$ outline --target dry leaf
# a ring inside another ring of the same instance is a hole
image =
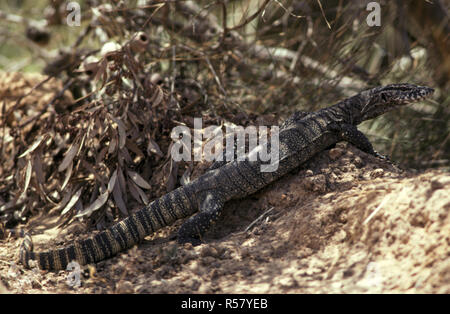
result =
[[[113,121],[117,124],[118,128],[119,136],[119,148],[121,149],[125,146],[126,140],[126,128],[124,124],[121,119],[113,117],[112,116]]]
[[[168,173],[166,176],[165,184],[167,189],[167,192],[169,192],[173,190],[176,184],[177,174],[178,168],[178,164],[172,159],[170,159],[170,163],[167,164],[165,169],[169,168],[168,169]]]
[[[85,160],[81,160],[81,166],[89,171],[88,172],[88,173],[93,175],[98,183],[99,182],[103,183],[105,182],[104,177],[99,174],[94,167],[94,166]]]
[[[127,148],[126,147],[122,149],[119,152],[119,157],[124,159],[127,164],[131,164],[133,161],[129,153]]]
[[[120,187],[120,184],[115,184],[113,190],[113,197],[116,205],[119,209],[124,215],[128,215],[127,207],[123,199],[122,194],[123,194]]]
[[[73,162],[71,162],[69,166],[67,168],[65,176],[63,183],[61,187],[61,191],[63,191],[69,180],[72,174],[73,166]]]
[[[50,211],[56,210],[57,211],[61,211],[61,209],[65,208],[65,207],[69,201],[72,196],[73,190],[71,189],[64,193],[64,194],[62,198],[63,199],[58,202],[59,203],[55,203],[51,202],[55,205],[54,206]]]
[[[109,196],[109,192],[108,190],[98,196],[97,199],[86,208],[75,216],[76,217],[81,217],[86,215],[89,216],[96,210],[97,210],[103,206],[106,202]]]
[[[135,184],[130,180],[131,181],[127,181],[128,188],[130,192],[130,193],[137,202],[141,203],[142,201],[139,195],[139,193],[137,189],[137,185]]]
[[[31,160],[28,160],[27,163],[27,165],[25,179],[24,188],[19,198],[19,199],[25,196],[27,190],[30,182],[32,170],[32,167]]]
[[[105,148],[104,146],[96,156],[95,159],[96,159],[96,163],[98,164],[100,163],[105,159],[106,153],[108,149],[109,148],[105,146]]]
[[[103,88],[106,82],[106,77],[107,71],[106,71],[108,63],[106,59],[107,58],[102,58],[100,62],[98,62],[98,69],[96,74],[94,78],[95,81],[98,81],[102,76],[102,84],[101,88]]]
[[[137,155],[137,157],[141,158],[145,158],[145,156],[144,154],[139,148],[134,141],[130,140],[127,140],[126,143],[127,148],[129,149]]]
[[[133,185],[133,186],[138,194],[142,203],[145,205],[147,205],[149,202],[149,200],[144,191],[138,186],[133,182],[130,181],[129,183],[132,183],[129,185]]]
[[[164,155],[161,150],[157,143],[150,137],[148,141],[147,152],[150,156],[150,153],[153,153],[161,157],[165,156]]]
[[[116,169],[111,176],[111,177],[108,183],[108,187],[107,189],[110,194],[113,190],[115,185],[116,185],[117,177],[117,169]]]
[[[80,143],[78,146],[78,150],[76,154],[76,155],[80,154],[82,148],[84,144],[86,137],[89,132],[85,133],[84,133]]]
[[[117,170],[118,178],[118,182],[120,186],[120,190],[125,192],[126,190],[126,181],[122,170],[119,166]],[[125,203],[127,203],[127,194],[125,193],[121,196],[123,196]]]
[[[128,176],[139,186],[145,189],[150,189],[151,187],[149,183],[145,180],[136,172],[129,170],[127,170]]]
[[[191,167],[188,167],[185,171],[180,179],[180,184],[184,186],[188,184],[191,180],[190,181],[191,170],[192,172]]]
[[[76,143],[72,144],[65,156],[61,164],[59,165],[58,170],[60,172],[64,171],[72,162],[78,151],[79,145],[79,143]]]
[[[18,157],[19,158],[21,158],[34,151],[41,143],[44,139],[45,139],[46,135],[41,135],[41,137],[40,135],[27,150]]]
[[[152,106],[153,108],[159,105],[163,99],[164,94],[162,90],[159,86],[156,86],[154,94],[151,99],[150,101],[152,104]]]
[[[111,128],[109,129],[111,133],[110,137],[110,141],[108,147],[108,154],[112,154],[116,149],[117,145],[117,131],[113,128]]]
[[[33,159],[33,170],[36,175],[37,180],[40,184],[44,185],[45,183],[45,177],[43,171],[41,156],[41,154],[37,153],[39,154],[34,154]]]
[[[76,204],[80,197],[82,192],[82,188],[80,188],[74,193],[67,204],[62,211],[61,214],[62,215],[66,214],[72,207]]]

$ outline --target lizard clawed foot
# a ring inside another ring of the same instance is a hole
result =
[[[389,157],[390,156],[380,154],[377,152],[375,150],[373,155],[378,158],[383,160],[391,162],[389,161],[391,161]]]

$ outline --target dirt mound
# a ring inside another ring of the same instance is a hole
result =
[[[450,175],[435,170],[419,174],[403,171],[391,164],[372,157],[345,143],[339,143],[335,148],[321,153],[302,167],[248,198],[227,204],[226,212],[217,225],[205,237],[205,243],[197,247],[177,245],[174,235],[181,222],[166,228],[147,238],[141,245],[118,256],[81,270],[80,287],[74,288],[69,285],[74,279],[74,272],[61,271],[57,273],[23,269],[14,263],[20,241],[12,239],[0,242],[0,277],[3,291],[32,293],[53,292],[105,293],[113,292],[162,293],[320,293],[387,292],[450,293],[450,260],[449,256],[450,232]],[[57,235],[58,228],[47,228],[44,234],[55,234],[49,237],[35,237],[37,250],[48,249],[74,238],[73,229]],[[42,221],[52,221],[47,217],[41,217]]]

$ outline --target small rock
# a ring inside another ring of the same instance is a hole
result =
[[[42,287],[42,285],[38,282],[34,280],[32,282],[32,288],[37,289],[43,288]]]
[[[344,242],[347,237],[347,233],[343,230],[342,230],[338,232],[333,236],[333,240],[337,242]]]
[[[351,268],[347,268],[349,269],[344,270],[343,274],[343,278],[346,278],[352,276],[354,274],[354,270]]]
[[[198,292],[201,294],[206,294],[214,292],[212,291],[210,283],[204,283],[199,287]]]
[[[218,270],[217,269],[213,269],[210,273],[211,280],[214,280],[219,278],[220,276],[220,274]]]
[[[8,289],[0,282],[0,294],[5,294],[9,293]]]
[[[337,159],[344,154],[344,150],[341,148],[335,147],[337,148],[330,149],[329,154],[329,158],[330,156],[331,160],[335,160]]]
[[[450,178],[448,177],[439,177],[431,180],[431,190],[433,191],[435,190],[444,188],[445,185],[450,184]]]
[[[192,279],[188,279],[185,284],[193,292],[197,291],[201,285],[201,284],[198,280],[194,279],[190,278]]]
[[[153,73],[150,78],[151,83],[160,85],[161,84],[163,83],[163,79],[161,75],[158,73]]]
[[[323,193],[326,192],[326,180],[325,175],[321,174],[311,177],[306,177],[303,181],[304,186],[305,188],[315,192],[319,192]]]
[[[283,287],[287,288],[291,288],[297,286],[297,281],[293,278],[290,276],[282,278],[279,280],[279,284]]]
[[[117,292],[120,293],[134,293],[134,289],[132,283],[128,281],[120,281],[117,285]]]
[[[363,160],[358,156],[354,156],[356,157],[354,158],[353,162],[357,168],[361,168],[365,165]]]
[[[194,248],[195,247],[191,244],[193,243],[187,242],[183,244],[183,248],[187,250],[190,250]]]
[[[216,257],[219,255],[218,252],[216,248],[210,245],[206,245],[202,250],[200,254],[201,257],[205,257],[209,256]]]
[[[410,219],[410,224],[415,227],[419,227],[421,228],[425,227],[428,221],[428,219],[424,214],[420,213],[419,213],[415,215]]]
[[[380,168],[373,170],[370,175],[371,178],[375,178],[382,177],[384,174],[384,170]]]
[[[216,259],[214,257],[210,256],[206,256],[201,259],[201,262],[203,266],[212,266],[210,265],[216,261]]]

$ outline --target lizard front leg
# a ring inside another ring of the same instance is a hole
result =
[[[351,124],[347,124],[334,124],[330,126],[331,130],[337,133],[341,139],[346,141],[354,145],[361,150],[376,157],[387,160],[389,160],[388,157],[380,154],[374,150],[372,145],[369,140],[362,132],[357,129],[357,127]]]

